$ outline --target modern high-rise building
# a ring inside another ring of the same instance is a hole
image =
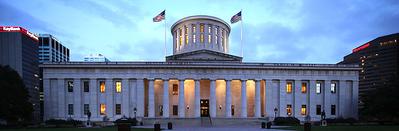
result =
[[[49,34],[40,34],[39,37],[39,59],[40,63],[47,62],[60,62],[69,61],[70,51],[67,47],[63,46],[60,41],[59,41],[53,36]]]
[[[21,78],[22,78],[30,96],[30,100],[33,105],[34,110],[33,117],[34,115],[34,120],[38,120],[39,116],[39,65],[39,52],[39,46],[38,44],[39,38],[34,34],[21,27],[13,26],[0,26],[0,65],[7,65],[17,71]]]
[[[345,56],[343,61],[338,64],[358,64],[362,68],[359,74],[359,92],[360,98],[363,98],[367,91],[373,90],[383,85],[394,81],[390,81],[393,77],[398,75],[398,53],[399,33],[397,33],[379,37],[364,44],[358,47],[353,49],[351,54]]]
[[[59,40],[58,40],[53,36],[49,34],[40,34],[39,37],[39,61],[40,63],[51,62],[65,62],[69,61],[70,57],[70,51],[67,47],[63,46]],[[43,108],[44,104],[43,85],[42,81],[40,81],[40,120],[42,120],[44,112]],[[42,70],[40,67],[40,78],[42,75]]]
[[[85,55],[84,60],[86,62],[110,62],[110,60],[103,55],[101,54],[90,54],[86,56]]]

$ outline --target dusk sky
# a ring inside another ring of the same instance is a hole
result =
[[[248,62],[283,63],[336,63],[342,60],[344,56],[350,53],[352,49],[380,36],[399,32],[399,0],[306,0],[302,1],[296,0],[278,0],[246,1],[240,0],[234,1],[210,0],[206,1],[164,0],[155,1],[145,0],[141,1],[131,0],[63,0],[0,0],[0,26],[20,26],[38,34],[51,34],[61,41],[63,45],[71,49],[71,61],[82,61],[84,56],[95,53],[101,53],[112,61],[164,61],[164,23],[153,23],[151,19],[166,8],[167,36],[167,49],[168,55],[172,55],[172,39],[170,31],[170,26],[179,19],[193,15],[208,15],[217,17],[229,22],[231,17],[242,9],[244,31],[243,35],[244,41],[244,61]],[[232,29],[230,35],[230,54],[241,56],[240,41],[240,23],[230,25]]]

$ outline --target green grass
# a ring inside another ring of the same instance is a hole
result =
[[[396,126],[328,126],[324,127],[318,126],[312,126],[311,131],[399,131],[399,125],[394,125]],[[292,130],[303,131],[304,129],[304,127],[302,126],[291,126],[293,127],[277,128],[279,129]]]
[[[110,127],[106,128],[37,128],[21,129],[0,129],[2,131],[117,131],[117,128],[115,127]],[[132,128],[132,131],[153,131],[153,129],[137,128]]]

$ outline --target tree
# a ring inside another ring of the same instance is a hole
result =
[[[0,120],[4,120],[6,121],[8,125],[22,124],[31,121],[33,109],[33,105],[29,102],[29,97],[30,97],[26,88],[23,81],[17,72],[8,66],[4,66],[0,65]]]
[[[376,87],[376,89],[368,91],[363,100],[364,102],[364,108],[362,112],[363,117],[367,119],[382,121],[389,121],[398,122],[399,118],[399,98],[398,91],[399,93],[398,80],[397,75],[392,75],[385,83],[380,86]]]

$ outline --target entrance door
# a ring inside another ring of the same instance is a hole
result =
[[[200,107],[201,117],[209,117],[209,100],[207,99],[201,99],[200,102]]]

